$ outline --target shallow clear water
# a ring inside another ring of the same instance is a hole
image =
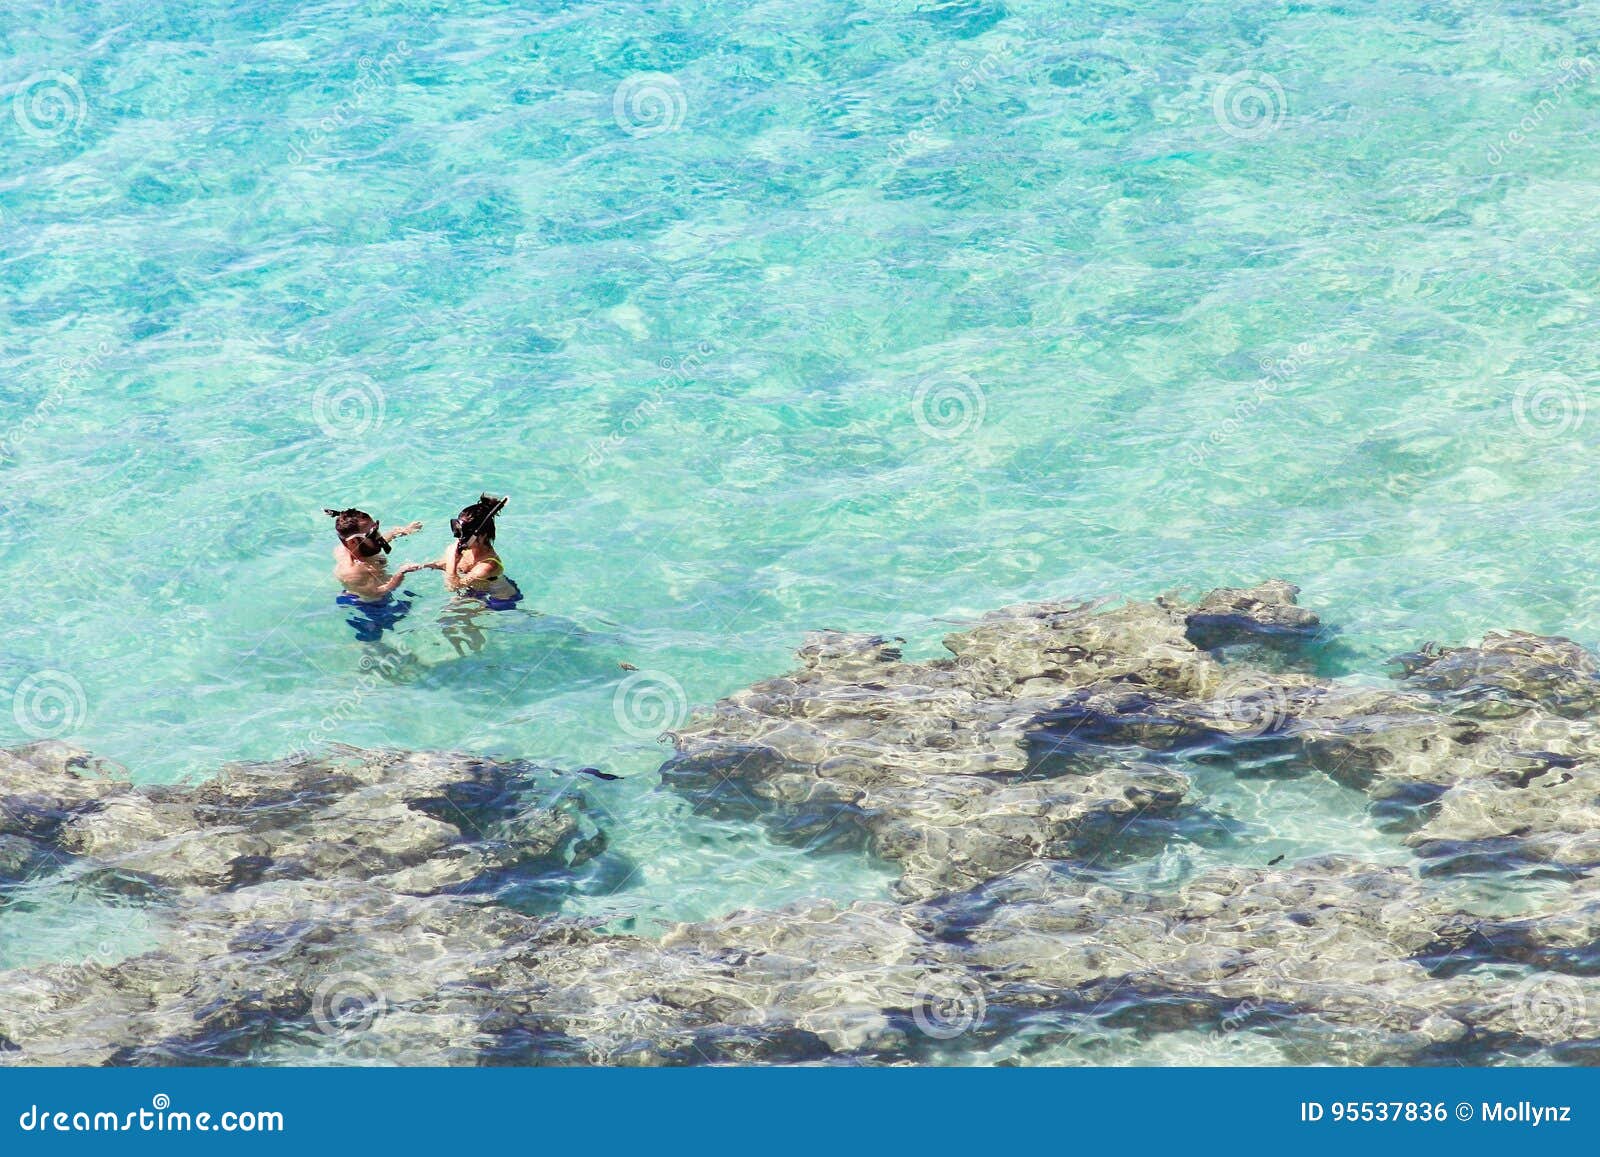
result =
[[[598,791],[635,875],[592,909],[648,925],[811,895],[882,895],[892,874],[856,855],[820,857],[773,845],[753,826],[711,822],[656,788],[659,725],[787,664],[804,631],[827,626],[901,634],[926,655],[952,623],[1027,597],[1195,590],[1283,575],[1342,632],[1338,671],[1372,677],[1394,651],[1511,626],[1600,640],[1591,472],[1600,412],[1586,414],[1600,352],[1595,301],[1599,5],[1566,3],[1132,4],[724,4],[140,3],[21,4],[0,15],[0,304],[0,584],[5,610],[0,741],[58,732],[159,782],[324,741],[480,750],[620,773],[626,781]],[[448,517],[484,489],[512,495],[499,540],[526,609],[452,623],[435,576],[415,580],[413,612],[376,652],[333,605],[326,506],[362,505],[389,524],[423,519],[397,561],[439,553]],[[1379,858],[1403,855],[1342,788],[1207,773],[1199,801],[1238,820],[1235,838],[1172,850],[1186,865],[1338,848]],[[83,951],[70,905],[10,915],[9,961]]]

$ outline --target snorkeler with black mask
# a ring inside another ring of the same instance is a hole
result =
[[[464,509],[450,523],[455,539],[441,564],[446,588],[454,593],[479,600],[491,610],[510,610],[524,597],[516,583],[505,575],[503,564],[494,548],[495,518],[506,506],[509,498],[483,494],[477,502]]]
[[[410,607],[410,601],[393,599],[392,594],[410,574],[426,569],[442,569],[442,563],[413,563],[402,566],[391,576],[387,570],[387,556],[395,539],[418,532],[423,526],[419,521],[384,533],[377,519],[358,509],[336,510],[325,508],[324,512],[334,519],[339,541],[334,550],[334,575],[345,590],[335,599],[339,605],[357,607],[362,615],[348,620],[362,641],[377,641],[384,629],[393,627]]]

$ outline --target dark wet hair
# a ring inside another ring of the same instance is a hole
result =
[[[354,508],[339,510],[324,507],[324,513],[334,519],[335,529],[342,543],[353,553],[366,558],[390,551],[391,545],[380,533],[380,523],[365,512]]]
[[[494,519],[507,503],[508,497],[496,497],[483,493],[477,502],[462,510],[458,516],[451,520],[451,529],[458,542],[464,545],[474,538],[481,538],[488,543],[493,543],[495,534]]]

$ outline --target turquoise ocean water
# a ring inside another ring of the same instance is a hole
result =
[[[1342,632],[1336,673],[1376,679],[1390,653],[1512,626],[1600,642],[1593,462],[1600,416],[1595,400],[1600,5],[1589,3],[844,3],[112,2],[16,3],[0,17],[0,578],[7,638],[0,650],[0,742],[60,733],[158,783],[324,741],[477,750],[626,776],[600,792],[634,874],[624,891],[574,902],[641,928],[808,896],[882,896],[892,873],[862,858],[778,847],[753,826],[708,821],[656,787],[659,727],[755,679],[784,670],[804,631],[825,627],[898,633],[927,655],[953,623],[1022,598],[1195,590],[1283,575]],[[484,489],[512,495],[499,540],[525,611],[457,622],[432,575],[381,650],[358,641],[333,602],[327,505],[428,525],[394,549],[397,562],[440,553],[449,517]],[[1209,804],[1239,819],[1238,848],[1405,856],[1339,788],[1311,781],[1249,782],[1200,773]],[[68,953],[86,918],[65,898],[7,912],[0,963]],[[1172,849],[1174,873],[1238,853],[1236,846]]]

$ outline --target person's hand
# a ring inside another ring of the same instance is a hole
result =
[[[396,573],[400,576],[405,576],[427,568],[427,564],[413,563],[409,563],[401,566]]]
[[[419,521],[414,521],[398,529],[397,536],[401,536],[413,534],[421,530],[424,525]]]

